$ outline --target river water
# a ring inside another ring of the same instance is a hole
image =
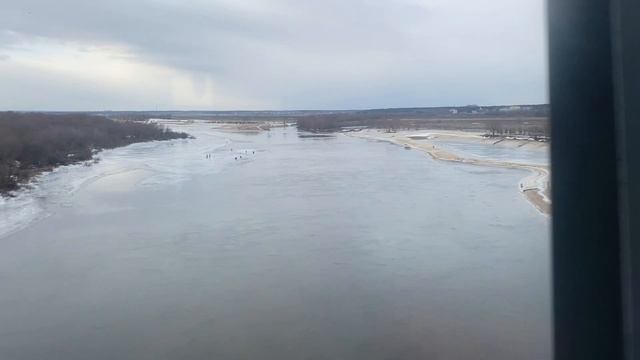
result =
[[[538,213],[517,190],[517,183],[527,172],[434,161],[423,153],[387,143],[347,137],[300,137],[294,128],[279,128],[256,134],[220,133],[203,123],[177,126],[197,139],[144,143],[103,152],[97,165],[66,167],[41,177],[35,188],[1,204],[0,241],[0,359],[550,359],[549,218]]]

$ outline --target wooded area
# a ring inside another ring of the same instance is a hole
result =
[[[186,134],[174,132],[152,124],[129,121],[114,121],[105,117],[85,114],[59,114],[0,112],[0,193],[17,189],[21,183],[44,170],[48,170],[57,166],[70,164],[91,159],[94,151],[118,147],[134,143],[155,140],[164,140],[190,137]]]

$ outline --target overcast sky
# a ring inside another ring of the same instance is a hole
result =
[[[0,110],[146,110],[187,109],[220,110],[239,109],[340,109],[489,104],[546,103],[546,38],[543,0],[153,0],[0,0]]]

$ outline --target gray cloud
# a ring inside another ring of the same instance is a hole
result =
[[[188,75],[197,90],[210,80],[218,92],[240,100],[234,107],[247,98],[247,108],[255,101],[267,108],[358,108],[462,104],[529,103],[546,101],[546,56],[542,0],[391,0],[387,1],[351,0],[298,1],[294,0],[210,1],[146,0],[136,1],[23,0],[6,2],[0,15],[0,53],[28,51],[52,44],[90,50],[94,46],[118,46],[126,48],[131,61],[174,69]],[[132,92],[122,101],[108,88],[95,84],[62,81],[57,83],[71,99],[74,89],[85,98],[82,108],[99,106],[147,108],[170,102],[164,95],[153,96]],[[24,74],[5,75],[1,82],[14,81],[16,86],[38,85],[40,79]],[[25,90],[25,99],[12,97],[11,102],[0,96],[0,107],[38,106]],[[78,105],[61,97],[49,106],[72,109]],[[211,108],[228,107],[225,103],[213,99]],[[180,104],[159,105],[173,108]]]

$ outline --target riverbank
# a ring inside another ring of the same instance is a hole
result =
[[[212,129],[219,132],[244,133],[259,133],[264,131],[268,131],[274,128],[286,127],[288,124],[284,122],[280,121],[255,121],[251,122],[213,121],[206,121],[212,125]]]
[[[418,133],[414,131],[386,132],[381,130],[368,129],[357,132],[346,133],[345,135],[367,139],[385,141],[426,152],[434,159],[444,161],[459,162],[473,165],[510,168],[527,170],[532,173],[520,181],[517,188],[537,210],[546,215],[551,214],[551,203],[549,191],[549,166],[540,164],[531,164],[511,161],[507,161],[469,156],[442,147],[441,142],[453,141],[483,144],[487,146],[503,146],[513,148],[534,148],[543,151],[547,144],[528,140],[499,138],[484,138],[481,133],[477,133],[457,131]]]
[[[129,121],[115,121],[105,117],[79,113],[63,114],[0,112],[0,195],[12,195],[12,191],[18,190],[26,185],[38,175],[64,165],[79,164],[91,165],[96,153],[104,149],[111,149],[136,143],[160,140],[183,139],[188,138],[189,134],[176,132],[153,124]]]

